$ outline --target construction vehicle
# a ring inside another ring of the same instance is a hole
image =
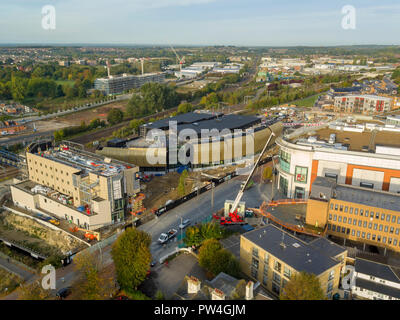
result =
[[[245,190],[247,189],[249,185],[251,186],[250,182],[253,175],[259,164],[261,159],[266,151],[272,138],[276,136],[275,132],[269,127],[271,133],[257,160],[246,180],[246,181],[241,184],[241,188],[229,212],[231,214],[237,214],[237,209]]]
[[[242,224],[246,224],[246,223],[240,215],[236,213],[229,213],[229,216],[227,217],[222,217],[215,215],[213,215],[213,218],[217,220],[220,220],[220,224],[223,225],[233,225]]]
[[[100,233],[98,232],[93,231],[77,227],[73,227],[75,228],[71,228],[70,231],[73,232],[81,231],[85,232],[85,233],[84,237],[88,240],[95,240],[100,241]]]

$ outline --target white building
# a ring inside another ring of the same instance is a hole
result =
[[[356,258],[355,263],[355,271],[353,274],[351,292],[354,297],[362,299],[375,300],[400,300],[400,286],[399,269],[387,265],[363,259]]]

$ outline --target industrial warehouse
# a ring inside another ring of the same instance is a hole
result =
[[[76,148],[71,144],[62,144],[58,147],[54,147],[49,143],[35,144],[30,146],[26,152],[26,162],[29,179],[15,184],[11,186],[11,194],[14,205],[26,210],[47,215],[54,215],[59,218],[68,220],[80,227],[91,230],[95,230],[107,225],[124,220],[125,209],[131,200],[140,190],[140,185],[136,175],[138,168],[129,164],[107,158],[103,158]]]
[[[140,167],[140,171],[145,172],[165,173],[170,171],[174,171],[183,166],[189,167],[193,170],[218,166],[230,165],[251,159],[261,151],[272,130],[278,136],[282,131],[282,125],[274,121],[263,121],[257,116],[227,115],[205,112],[207,113],[188,113],[146,124],[140,127],[140,137],[129,140],[115,140],[109,141],[106,147],[96,151],[100,155],[117,159],[134,164]],[[188,161],[184,164],[179,156],[184,154]],[[158,158],[157,162],[152,161],[151,157]],[[191,137],[190,143],[186,140]],[[204,137],[204,133],[210,134]]]

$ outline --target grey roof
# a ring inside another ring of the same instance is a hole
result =
[[[355,265],[355,271],[361,273],[372,276],[382,279],[400,284],[400,280],[389,265],[384,264],[358,258],[356,258]]]
[[[321,242],[317,242],[315,246],[311,243],[306,243],[286,232],[270,224],[266,226],[249,232],[242,235],[242,236],[268,252],[296,270],[311,273],[318,275],[338,264],[340,262],[333,259],[330,251],[323,248],[328,244]],[[337,250],[332,247],[332,251],[336,254],[340,247],[343,253],[347,250],[338,246]],[[285,246],[280,245],[283,242]]]
[[[316,248],[320,249],[322,251],[327,255],[330,257],[335,257],[343,253],[345,249],[341,246],[331,241],[326,238],[318,238],[308,243],[311,245]]]
[[[327,197],[328,201],[331,197],[338,200],[360,204],[387,210],[400,211],[400,194],[391,193],[386,191],[381,191],[349,185],[336,184],[333,180],[325,177],[317,177],[312,185],[310,197],[314,199],[320,199],[320,192],[324,193]]]
[[[200,134],[202,130],[207,129],[211,130],[212,129],[216,129],[219,131],[226,129],[232,130],[237,129],[243,129],[248,128],[255,124],[262,122],[258,117],[254,116],[230,115],[225,115],[214,119],[201,121],[194,123],[190,123],[182,124],[177,126],[178,133],[185,129],[191,129]]]
[[[396,298],[400,298],[400,290],[386,285],[367,280],[359,278],[357,278],[356,281],[356,286],[360,288],[368,290],[386,295]]]
[[[236,287],[240,280],[237,279],[225,273],[221,272],[211,281],[208,281],[208,283],[211,287],[216,288],[222,291],[226,296],[231,297],[236,288]]]
[[[215,113],[198,113],[190,112],[188,113],[182,114],[172,117],[159,120],[152,123],[149,123],[145,125],[147,127],[151,129],[153,128],[162,129],[167,129],[170,121],[176,121],[178,125],[183,124],[187,124],[204,121],[207,120],[216,118],[219,114]]]
[[[383,191],[374,190],[366,188],[362,188],[348,185],[336,185],[336,199],[344,201],[356,203],[378,208],[387,210],[400,211],[400,195]]]

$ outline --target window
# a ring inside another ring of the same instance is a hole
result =
[[[362,220],[359,220],[358,222],[358,226],[361,227],[362,225]]]
[[[274,271],[275,270],[280,273],[281,271],[281,263],[277,261],[275,261],[274,267]]]
[[[392,217],[392,221],[390,222],[395,223],[396,221],[396,216],[393,215]]]
[[[393,233],[394,231],[394,227],[390,227],[390,231],[388,232]]]
[[[386,243],[386,239],[388,239],[384,236],[382,239],[382,242],[385,243]]]
[[[348,218],[348,224],[352,225],[351,224],[352,222],[352,218]]]
[[[370,213],[370,217],[373,218],[374,216],[374,212],[372,210]]]
[[[357,231],[357,237],[360,237],[361,232],[359,231]]]
[[[290,154],[286,152],[281,150],[280,155],[280,166],[282,170],[289,173],[290,171],[290,164],[291,156]]]
[[[328,178],[334,179],[335,181],[336,183],[337,181],[338,176],[337,174],[329,173],[325,173],[325,177]]]
[[[288,278],[292,277],[291,276],[291,270],[287,267],[285,265],[284,270],[284,276],[286,276]]]
[[[336,225],[332,225],[332,231],[336,231]]]
[[[398,235],[399,235],[399,233],[400,229],[398,228],[396,228],[395,234]]]
[[[252,252],[253,257],[259,258],[258,257],[258,249],[259,248],[253,247]]]
[[[365,212],[365,217],[368,217],[369,215],[369,211],[367,209]]]
[[[263,278],[263,284],[266,285],[267,285],[268,281],[268,275],[264,273]]]
[[[252,261],[252,267],[253,267],[257,269],[258,269],[259,265],[259,261],[257,259],[253,258]]]
[[[385,225],[384,232],[388,232],[388,226],[386,226]]]
[[[342,216],[339,216],[338,218],[338,222],[342,222]]]
[[[253,278],[257,278],[257,276],[258,270],[252,266],[251,269],[251,275]]]
[[[343,223],[347,223],[347,217],[343,217]]]
[[[307,183],[307,179],[308,169],[309,168],[305,167],[296,166],[295,171],[295,181],[298,182],[303,183]]]
[[[393,241],[393,245],[396,246],[397,244],[397,239],[394,239]]]
[[[335,209],[337,212],[338,208],[338,204],[335,204]]]
[[[278,273],[274,272],[273,275],[273,280],[274,282],[279,284],[280,286],[281,281],[281,277]]]
[[[363,209],[360,209],[360,216],[363,216]]]
[[[367,226],[367,221],[364,221],[363,223],[363,227],[366,228]]]
[[[380,224],[379,227],[379,231],[383,231],[383,225]]]
[[[368,228],[371,229],[372,229],[372,225],[371,221],[368,225]]]
[[[381,220],[384,220],[385,218],[385,214],[383,212],[381,215]]]
[[[350,209],[349,213],[352,214],[353,214],[353,207],[350,207]]]
[[[372,236],[372,240],[375,241],[376,239],[376,235],[374,233]]]
[[[279,184],[279,188],[286,197],[288,194],[288,180],[282,176],[280,176]]]
[[[267,254],[266,253],[264,259],[264,263],[267,267],[269,264],[269,255]]]
[[[333,221],[337,221],[337,215],[334,215],[333,217]]]
[[[388,222],[390,222],[390,215],[388,213],[386,220]]]
[[[369,233],[367,233],[367,239],[370,239],[371,234]]]
[[[372,189],[374,188],[374,184],[372,183],[360,182],[360,187],[368,188]]]
[[[357,215],[358,215],[358,208],[355,208],[354,214]]]
[[[357,223],[357,219],[354,219],[353,221],[353,225],[356,225]]]
[[[332,214],[329,214],[329,220],[332,220]]]
[[[376,224],[374,224],[374,230],[377,230],[378,225]]]
[[[379,219],[379,212],[376,212],[375,217],[377,219]]]
[[[344,227],[342,227],[341,231],[342,233],[346,233],[346,228]]]
[[[343,205],[340,205],[340,210],[342,213],[343,209]]]
[[[275,294],[280,295],[280,286],[275,283],[272,283],[272,290]]]
[[[330,293],[332,291],[333,287],[333,283],[331,280],[328,284],[327,289],[327,293]]]
[[[331,203],[330,208],[332,211],[333,209],[333,203]],[[399,218],[400,218],[400,217],[399,216]]]
[[[328,281],[335,279],[334,278],[335,272],[336,271],[332,270],[329,275]]]

